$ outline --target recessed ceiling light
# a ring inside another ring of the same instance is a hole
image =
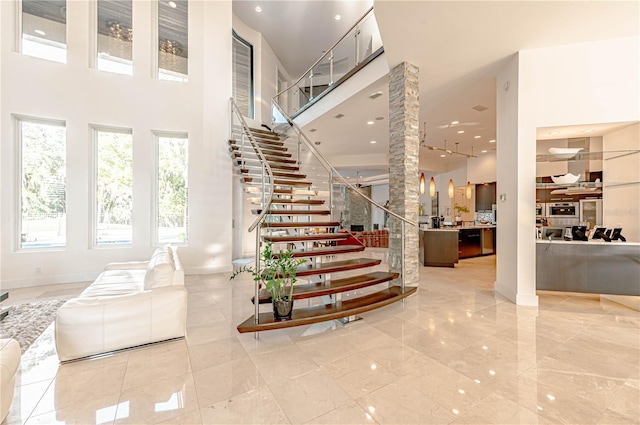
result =
[[[177,6],[177,4],[173,1],[168,1],[168,5],[172,8],[176,8]]]
[[[372,144],[375,144],[376,142],[377,141],[373,140],[369,142]]]
[[[256,6],[255,9],[255,11],[259,13],[262,12],[262,8],[260,6]]]
[[[346,115],[340,113],[335,116],[334,117],[334,118],[339,119],[340,119]]]
[[[490,140],[489,139],[489,143],[496,143],[496,140],[494,139]]]
[[[369,125],[373,125],[374,123],[374,121],[368,121],[367,124]]]
[[[452,121],[451,124],[454,125],[459,124],[459,121]]]
[[[473,137],[476,139],[478,139],[482,137],[478,135]]]
[[[321,141],[317,141],[313,143],[316,145],[320,145],[321,143]]]
[[[482,150],[481,153],[486,153],[489,151],[485,150]]]
[[[341,15],[337,14],[338,15],[335,15],[334,19],[338,21],[341,19]]]
[[[463,134],[464,132],[464,130],[461,130],[456,133],[460,134]]]
[[[375,99],[381,96],[382,96],[383,93],[381,91],[377,91],[379,92],[376,92],[370,95],[369,96],[370,99]]]
[[[445,154],[441,154],[440,157],[446,157],[446,155]]]
[[[593,129],[586,129],[588,130],[584,130],[583,133],[588,133],[593,132]]]
[[[384,117],[380,116],[375,118],[378,122],[379,121],[384,120]]]
[[[40,35],[42,36],[46,35],[45,31],[37,29],[33,31],[35,32],[35,33]]]
[[[553,131],[548,134],[550,135],[555,135],[560,134],[560,131]]]
[[[318,130],[314,128],[313,128],[308,131],[310,132],[314,132]]]

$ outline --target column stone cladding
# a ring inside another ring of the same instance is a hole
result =
[[[404,61],[390,71],[389,92],[389,196],[390,210],[414,222],[418,223],[419,147],[419,67]],[[389,222],[389,261],[390,269],[402,272],[402,261],[404,265],[404,284],[418,286],[418,256],[419,252],[418,237],[418,227],[405,223],[404,247],[405,246],[404,258],[401,258],[402,238],[400,220],[391,216]]]

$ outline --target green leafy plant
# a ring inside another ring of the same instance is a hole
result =
[[[252,275],[254,281],[261,283],[271,295],[273,301],[278,301],[291,300],[293,296],[293,287],[297,280],[296,275],[296,268],[307,261],[304,259],[295,259],[291,250],[281,251],[275,255],[272,251],[272,243],[266,243],[260,259],[261,267],[260,269],[250,266],[244,266],[233,273],[230,279],[233,279],[239,275],[246,272]]]
[[[470,211],[466,205],[457,205],[457,203],[454,207],[455,210],[459,213],[469,213]]]

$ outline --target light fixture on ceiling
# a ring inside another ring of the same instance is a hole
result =
[[[487,141],[490,143],[496,143],[496,140],[494,139]]]
[[[447,156],[445,154],[441,154],[440,157],[443,158]]]
[[[106,24],[107,31],[110,37],[123,41],[131,42],[133,37],[132,28],[126,25],[115,21],[111,21]]]
[[[560,134],[560,131],[553,131],[548,133],[550,134],[548,135],[555,135]]]
[[[374,140],[370,141],[371,144],[375,144],[378,143]]]
[[[173,40],[160,38],[159,41],[159,50],[162,52],[177,56],[181,54],[182,50],[181,46],[179,42]]]
[[[481,153],[486,153],[489,151],[485,150],[482,150]]]
[[[46,35],[45,31],[37,29],[33,31],[35,32],[35,33],[39,35],[44,36]]]
[[[479,135],[475,136],[474,135],[474,139],[479,139],[482,137]]]
[[[451,200],[454,196],[454,189],[453,180],[451,179],[449,180],[448,189],[448,195]]]
[[[338,15],[335,15],[334,19],[337,21],[341,20],[341,15],[337,14]]]
[[[471,199],[472,195],[472,187],[469,181],[467,182],[466,191],[466,199]]]
[[[590,133],[594,131],[593,129],[586,129],[588,130],[583,130],[583,133]]]
[[[466,132],[463,130],[461,130],[456,132],[459,134],[462,134]]]
[[[367,124],[369,125],[373,125],[374,123],[374,121],[368,121]]]
[[[255,11],[259,13],[262,12],[263,8],[262,10],[261,6],[256,6],[255,9]]]
[[[425,186],[426,186],[425,182],[425,178],[424,173],[421,173],[420,179],[419,182],[419,190],[420,194],[424,194],[425,192]]]
[[[429,189],[430,195],[430,197],[434,197],[436,192],[435,187],[435,183],[433,175],[430,179]]]
[[[459,124],[459,121],[451,121],[451,123],[449,124],[454,125]]]
[[[468,158],[473,158],[477,157],[473,153],[473,146],[470,154],[459,152],[457,147],[459,143],[456,143],[456,149],[457,150],[453,151],[447,148],[447,139],[444,140],[444,148],[435,146],[427,145],[426,142],[426,122],[423,123],[423,129],[421,132],[420,145],[429,149],[434,150],[443,151],[451,155],[455,154],[464,156]],[[439,156],[443,157],[446,155],[441,155]]]
[[[177,6],[177,4],[173,1],[168,1],[168,4],[170,7],[175,9]]]

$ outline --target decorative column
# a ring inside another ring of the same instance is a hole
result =
[[[403,62],[390,71],[389,93],[389,192],[390,210],[414,222],[418,223],[419,165],[419,68],[407,62]],[[397,271],[404,271],[404,285],[418,286],[419,258],[418,231],[416,227],[405,223],[404,248],[404,257],[402,258],[402,246],[401,223],[399,219],[391,217],[389,221],[390,240],[389,245],[389,260],[390,268]]]

